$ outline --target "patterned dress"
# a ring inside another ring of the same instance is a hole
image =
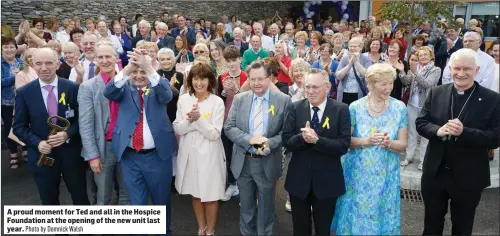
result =
[[[341,158],[346,187],[346,193],[338,199],[331,230],[338,235],[400,235],[400,170],[398,154],[378,146],[371,146],[363,149],[352,149]],[[408,125],[407,110],[406,106],[400,101],[391,97],[388,109],[379,117],[373,117],[369,114],[367,106],[367,96],[352,103],[349,108],[354,137],[368,137],[373,131],[387,132],[392,140],[398,139],[398,131]]]

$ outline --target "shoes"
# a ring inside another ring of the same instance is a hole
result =
[[[423,162],[420,162],[419,166],[418,164],[418,170],[422,171],[423,167]]]
[[[285,204],[285,209],[287,212],[291,212],[292,210],[290,200],[287,200]]]
[[[408,166],[410,162],[411,163],[413,161],[409,161],[405,159],[405,160],[400,162],[400,165],[403,166]]]
[[[232,198],[231,197],[239,195],[239,190],[237,185],[235,184],[233,185],[229,185],[229,186],[226,191],[223,199],[220,200],[224,201],[228,201]]]

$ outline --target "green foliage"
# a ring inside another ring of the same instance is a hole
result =
[[[454,1],[432,1],[410,0],[406,0],[404,1],[390,1],[382,5],[379,12],[377,14],[381,20],[388,20],[397,19],[399,22],[408,21],[412,26],[417,27],[425,22],[438,22],[442,16],[448,20],[448,26],[454,25],[453,14],[453,5],[463,5],[463,3]]]

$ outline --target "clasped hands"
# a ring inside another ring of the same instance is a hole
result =
[[[315,131],[315,130],[310,127],[310,123],[308,120],[304,128],[301,128],[302,136],[305,142],[312,144],[315,144],[319,139],[319,137]]]
[[[448,122],[437,130],[437,136],[442,137],[449,136],[449,135],[457,137],[460,136],[463,131],[463,125],[461,121],[457,119],[452,119],[454,120],[448,120]]]
[[[367,146],[380,146],[380,147],[388,149],[390,146],[392,141],[389,136],[387,132],[383,133],[382,133],[379,131],[374,131],[370,136],[366,138],[367,144]]]
[[[191,123],[198,120],[199,119],[201,115],[199,111],[198,104],[196,103],[197,104],[193,104],[193,107],[191,111],[186,114],[187,116],[187,120]]]
[[[68,134],[63,131],[49,136],[48,140],[44,140],[39,143],[38,148],[39,152],[43,154],[47,154],[51,153],[52,149],[52,148],[57,147],[63,144],[68,138]]]
[[[129,58],[129,62],[127,66],[123,69],[124,73],[124,75],[128,76],[139,68],[141,68],[148,76],[155,72],[155,71],[152,65],[152,60],[150,56],[148,55],[148,51],[145,49],[137,49],[137,48],[132,51],[127,52]]]
[[[253,146],[254,145],[260,145],[264,147],[269,147],[268,143],[268,139],[262,135],[258,136],[256,136],[252,137],[249,141],[249,144]],[[264,152],[264,148],[254,148],[255,150],[255,154],[264,156],[266,155]]]

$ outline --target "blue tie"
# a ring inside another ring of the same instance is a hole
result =
[[[319,124],[318,111],[321,110],[317,107],[312,107],[312,108],[314,112],[312,120],[312,128],[317,132],[319,128]]]
[[[89,80],[95,76],[95,65],[92,61],[89,65],[89,71],[88,78]]]

